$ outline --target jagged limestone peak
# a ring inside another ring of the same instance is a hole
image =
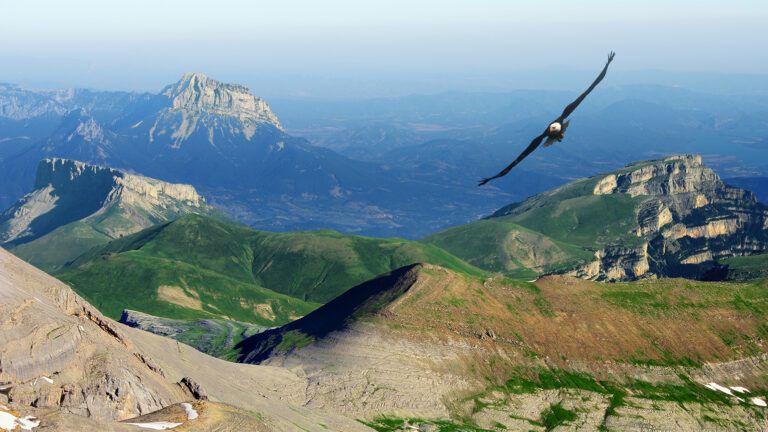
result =
[[[81,137],[84,141],[92,143],[107,143],[110,141],[106,138],[104,130],[98,122],[90,117],[80,121],[78,125],[72,133],[67,136],[67,141],[71,141],[77,137]]]
[[[281,129],[282,127],[277,117],[272,111],[266,101],[252,94],[248,88],[243,85],[223,83],[200,73],[185,73],[178,82],[165,88],[162,94],[170,98],[172,110],[184,110],[190,112],[208,112],[237,117],[242,121],[251,121],[259,123],[269,123]]]

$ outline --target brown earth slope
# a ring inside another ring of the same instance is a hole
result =
[[[306,405],[319,408],[339,407],[349,414],[373,420],[379,416],[442,418],[488,428],[545,428],[546,410],[556,405],[577,413],[571,424],[583,430],[602,428],[621,430],[632,426],[631,419],[639,419],[657,427],[676,425],[674,430],[696,430],[709,419],[720,425],[758,425],[764,415],[761,408],[704,387],[709,382],[749,388],[757,396],[766,388],[765,322],[768,311],[767,283],[704,283],[676,279],[608,284],[561,276],[544,278],[534,283],[475,278],[430,265],[409,266],[356,287],[305,317],[281,328],[255,335],[240,346],[247,351],[241,360],[304,370],[311,384]],[[664,415],[655,412],[653,406],[659,406]],[[679,414],[674,406],[685,407]]]

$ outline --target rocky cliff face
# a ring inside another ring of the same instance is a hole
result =
[[[632,165],[617,173],[608,175],[598,180],[592,191],[593,195],[623,194],[642,199],[636,211],[638,224],[633,233],[644,241],[640,248],[626,248],[619,245],[602,248],[595,255],[595,261],[574,272],[579,276],[597,279],[627,279],[660,275],[698,277],[717,277],[712,272],[717,271],[716,260],[728,257],[754,254],[768,250],[768,208],[756,201],[751,192],[728,186],[711,169],[704,166],[699,155],[685,155]]]

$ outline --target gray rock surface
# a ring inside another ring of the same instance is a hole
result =
[[[33,415],[41,419],[40,430],[129,430],[111,422],[146,416],[182,402],[207,397],[212,402],[222,402],[239,408],[228,414],[216,414],[206,427],[187,429],[219,431],[250,430],[294,431],[298,428],[311,431],[367,431],[371,430],[352,419],[335,414],[336,410],[318,411],[302,407],[308,382],[306,378],[287,369],[231,363],[208,356],[186,345],[139,330],[123,326],[105,317],[65,285],[0,248],[0,402],[22,416]]]

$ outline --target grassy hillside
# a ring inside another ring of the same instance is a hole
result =
[[[285,233],[262,232],[198,215],[188,215],[170,223],[160,225],[114,241],[103,247],[92,249],[64,268],[57,275],[110,317],[117,317],[126,308],[168,318],[201,318],[220,317],[268,325],[281,324],[306,313],[357,284],[398,267],[416,262],[436,263],[465,274],[480,275],[484,273],[435,246],[398,239],[381,239],[344,235],[332,231]]]
[[[208,216],[222,220],[226,220],[224,216],[212,208],[207,206],[197,209],[185,209],[177,211],[170,211],[160,214],[153,214],[144,209],[137,206],[125,205],[118,203],[112,203],[97,212],[83,219],[63,225],[48,233],[31,241],[14,246],[10,250],[16,255],[39,268],[51,273],[59,270],[65,265],[96,246],[102,246],[113,240],[153,225],[175,219],[191,211],[199,212]]]
[[[441,247],[468,262],[485,270],[503,272],[512,277],[527,278],[543,273],[569,269],[593,259],[595,250],[609,244],[619,242],[627,246],[637,245],[641,240],[630,232],[636,224],[635,207],[641,200],[620,194],[595,196],[591,193],[597,179],[585,179],[499,210],[493,217],[445,230],[426,238],[425,242]]]
[[[82,221],[77,221],[58,228],[47,234],[30,242],[19,245],[10,249],[15,255],[43,270],[50,272],[57,270],[65,263],[73,260],[83,253],[94,247],[104,245],[113,239],[106,234],[96,230],[93,226]]]
[[[709,361],[726,361],[762,353],[762,339],[767,334],[768,304],[768,281],[732,282],[705,282],[680,279],[667,279],[607,284],[562,276],[550,276],[533,283],[500,278],[486,279],[458,273],[431,265],[405,267],[359,285],[298,321],[282,326],[280,333],[298,332],[317,340],[362,318],[402,332],[401,336],[426,335],[439,338],[459,334],[473,339],[492,330],[493,340],[516,341],[515,347],[524,347],[530,357],[549,358],[551,362],[566,364],[570,361],[599,362],[605,359],[628,363],[668,365],[699,365]],[[265,333],[253,337],[257,339],[271,336]],[[681,339],[691,343],[680,344]]]

